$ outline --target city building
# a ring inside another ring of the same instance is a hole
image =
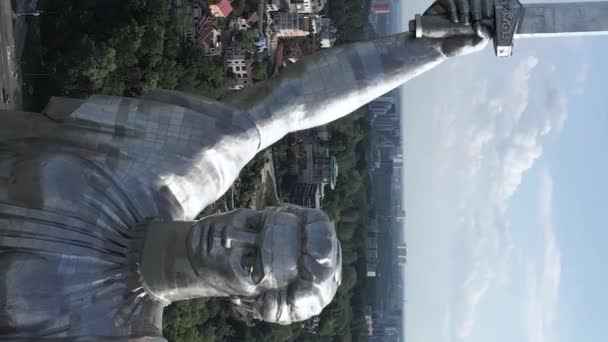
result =
[[[370,224],[370,229],[368,229],[368,236],[366,240],[366,276],[371,278],[377,276],[378,253],[378,243],[379,233],[377,229],[371,229],[371,227],[373,220]]]
[[[185,2],[182,9],[185,17],[192,16],[192,22],[184,27],[185,31],[182,33],[184,37],[193,42],[196,42],[197,38],[197,30],[203,20],[203,10],[199,2],[191,0]]]
[[[375,263],[370,262],[366,263],[366,276],[369,278],[375,278],[377,275],[376,271],[377,269],[377,264]]]
[[[375,14],[385,14],[390,13],[390,4],[386,3],[388,4],[378,4],[372,5],[371,11]]]
[[[331,48],[335,43],[337,39],[338,35],[338,30],[335,28],[331,19],[327,17],[320,17],[319,32],[318,37],[321,48]]]
[[[404,157],[402,145],[401,117],[399,112],[400,102],[399,94],[393,91],[379,98],[368,105],[367,110],[370,114],[371,134],[371,155],[369,161],[371,186],[373,190],[370,203],[372,207],[369,232],[365,242],[366,254],[365,266],[366,278],[369,283],[374,284],[374,292],[370,302],[373,309],[371,316],[372,328],[367,342],[402,342],[403,334],[403,316],[401,312],[405,304],[404,266],[407,262],[407,246],[399,243],[403,240],[403,227],[405,220],[405,211],[402,201],[403,187]],[[372,0],[372,5],[389,1],[387,0]],[[371,276],[367,278],[367,270]],[[379,15],[385,19],[386,15]]]
[[[246,20],[247,24],[251,27],[255,26],[253,25],[257,23],[258,23],[259,19],[258,13],[256,12],[252,12]]]
[[[329,150],[322,145],[329,139],[329,132],[323,127],[294,134],[296,142],[297,156],[297,164],[293,172],[298,174],[298,178],[297,183],[291,188],[288,195],[287,202],[311,208],[321,208],[321,202],[325,196],[325,190],[327,185],[334,190],[336,184],[338,173],[338,166],[336,158],[329,155]]]
[[[232,5],[230,0],[216,0],[211,4],[209,6],[209,11],[213,17],[226,17],[232,13],[233,9]]]
[[[402,310],[399,309],[395,310],[374,311],[372,314],[372,334],[369,341],[381,341],[386,342],[399,341],[399,331],[403,321]]]
[[[273,12],[271,16],[273,24],[273,29],[278,38],[304,37],[316,32],[316,27],[317,17],[313,15],[306,15],[298,13],[278,12]]]
[[[372,313],[372,309],[371,305],[367,305],[365,311],[365,318],[368,334],[368,336],[371,336],[373,333],[373,324]]]
[[[227,47],[226,49],[224,60],[224,65],[227,71],[232,73],[235,79],[229,86],[229,90],[240,90],[252,84],[252,66],[254,62],[249,53],[240,47],[236,46]]]
[[[395,104],[394,98],[390,96],[385,96],[377,98],[368,105],[368,112],[374,116],[386,115],[389,111]]]
[[[325,195],[324,186],[320,184],[312,184],[299,182],[291,189],[287,202],[309,208],[321,208],[321,202]]]
[[[325,7],[327,0],[289,0],[289,12],[294,13],[306,14],[319,13]]]
[[[311,39],[302,39],[291,49],[288,55],[283,57],[293,63],[297,62],[297,61],[306,56],[311,55],[313,47],[313,43]]]
[[[368,249],[367,254],[367,258],[368,256],[369,261],[373,261],[374,262],[378,260],[378,247],[372,249]]]
[[[268,12],[275,12],[280,10],[284,7],[289,8],[289,0],[268,0],[266,3],[266,8]]]
[[[397,247],[397,260],[399,265],[402,266],[406,265],[407,263],[407,245],[405,244],[399,244]]]
[[[310,184],[329,184],[331,189],[335,189],[338,171],[338,166],[336,158],[327,155],[323,156],[315,156],[308,153],[305,158],[300,161],[300,170],[299,181]]]
[[[289,194],[288,201],[290,203],[312,208],[320,208],[322,199],[325,197],[325,186],[329,185],[331,189],[335,188],[338,172],[337,160],[333,157],[325,156],[314,156],[311,149],[307,149],[304,156],[299,159],[299,174],[298,181],[292,188]]]
[[[374,14],[383,14],[390,13],[391,3],[390,5],[390,0],[372,0],[371,5],[371,12]]]
[[[330,139],[330,132],[326,125],[318,127],[314,130],[314,135],[319,142],[323,142],[325,143],[329,141]]]
[[[377,132],[380,131],[395,131],[397,134],[400,130],[400,119],[398,115],[393,113],[386,113],[388,114],[376,117],[374,121],[373,130]]]
[[[236,18],[232,20],[231,19],[230,25],[233,31],[245,31],[252,28],[251,27],[251,26],[246,18]]]
[[[379,231],[378,221],[377,218],[374,218],[369,221],[369,225],[368,230],[369,234],[377,234]]]
[[[196,33],[196,43],[204,49],[206,54],[212,56],[219,56],[222,52],[222,41],[221,43],[222,32],[217,29],[217,18],[209,16],[199,22]]]

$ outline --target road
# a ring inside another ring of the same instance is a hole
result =
[[[26,15],[17,17],[14,15],[15,11],[10,0],[0,0],[0,109],[20,109],[22,105],[20,61],[23,50],[28,28]],[[37,6],[38,0],[18,0],[18,13],[34,12]],[[2,89],[6,93],[9,100],[7,104],[3,96]]]
[[[13,11],[11,1],[0,0],[0,89],[0,109],[14,109],[17,104],[16,101],[20,96],[19,76],[17,70],[17,66],[15,50],[13,24]],[[7,93],[10,103],[5,103],[2,90]]]
[[[32,18],[27,16],[18,16],[16,19],[14,33],[14,38],[16,49],[15,49],[18,60],[21,60],[21,55],[22,55],[28,30],[28,18]],[[38,5],[38,0],[20,0],[19,3],[18,13],[27,13],[36,12]]]

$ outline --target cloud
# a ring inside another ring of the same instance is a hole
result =
[[[510,201],[522,182],[524,175],[542,155],[547,137],[559,133],[567,116],[567,99],[561,90],[547,86],[541,97],[532,97],[529,84],[532,75],[539,65],[538,58],[528,57],[519,63],[496,91],[489,92],[485,102],[478,103],[469,121],[475,123],[467,132],[466,158],[464,164],[468,171],[464,173],[463,186],[465,194],[461,201],[462,212],[465,217],[467,244],[472,247],[469,257],[470,265],[463,280],[458,297],[458,314],[453,317],[455,322],[454,335],[460,340],[467,340],[472,334],[476,325],[478,307],[494,284],[505,282],[508,278],[508,268],[510,256],[513,249],[507,212]]]
[[[588,79],[590,66],[589,63],[588,58],[584,58],[582,64],[581,62],[580,68],[577,72],[575,76],[574,85],[574,93],[577,95],[583,95],[585,90],[584,87]]]
[[[442,341],[446,342],[450,342],[453,341],[452,332],[452,311],[449,305],[446,305],[443,322],[441,335],[442,339]]]
[[[408,290],[411,297],[409,309],[416,313],[408,316],[407,338],[413,340],[436,341],[471,341],[483,330],[476,329],[484,303],[497,292],[498,287],[510,281],[510,272],[516,265],[523,269],[525,263],[511,261],[513,255],[523,255],[512,243],[509,205],[524,180],[526,174],[542,157],[548,142],[561,132],[568,115],[568,98],[554,78],[559,76],[537,57],[514,58],[501,65],[488,61],[485,55],[467,60],[448,61],[442,68],[416,80],[404,90],[406,146],[410,161],[406,175],[409,226],[425,227],[406,231],[408,242],[420,249],[411,248],[412,262],[408,268]],[[498,67],[507,69],[499,74],[493,71]],[[434,245],[430,252],[422,246]],[[438,99],[431,101],[420,101],[420,99]]]
[[[553,218],[553,179],[547,170],[541,172],[539,204],[539,220],[542,236],[543,252],[538,261],[528,260],[526,267],[526,302],[524,315],[528,341],[537,342],[554,341],[552,334],[556,317],[561,273],[561,254],[557,243]]]

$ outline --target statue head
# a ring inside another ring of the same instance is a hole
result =
[[[169,301],[204,296],[226,296],[230,297],[239,316],[246,320],[256,319],[279,324],[288,324],[315,316],[332,300],[341,281],[341,248],[333,226],[323,211],[287,205],[261,211],[242,209],[206,217],[195,223],[181,229],[175,238],[178,245],[185,247],[181,253],[176,247],[173,252],[148,263],[156,266],[154,270],[146,272],[146,254],[151,254],[149,246],[145,247],[143,268],[143,278],[151,292]],[[158,241],[173,241],[172,237],[152,239]],[[174,270],[170,272],[158,271],[159,267]]]

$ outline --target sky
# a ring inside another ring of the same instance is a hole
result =
[[[608,37],[587,37],[517,40],[512,58],[495,58],[491,47],[476,55],[455,58],[406,84],[402,89],[405,154],[405,201],[407,212],[405,235],[408,246],[408,265],[406,269],[406,341],[531,342],[608,341],[608,291],[607,242],[608,186],[608,73]],[[401,11],[404,23],[429,6],[430,1],[405,0]]]

